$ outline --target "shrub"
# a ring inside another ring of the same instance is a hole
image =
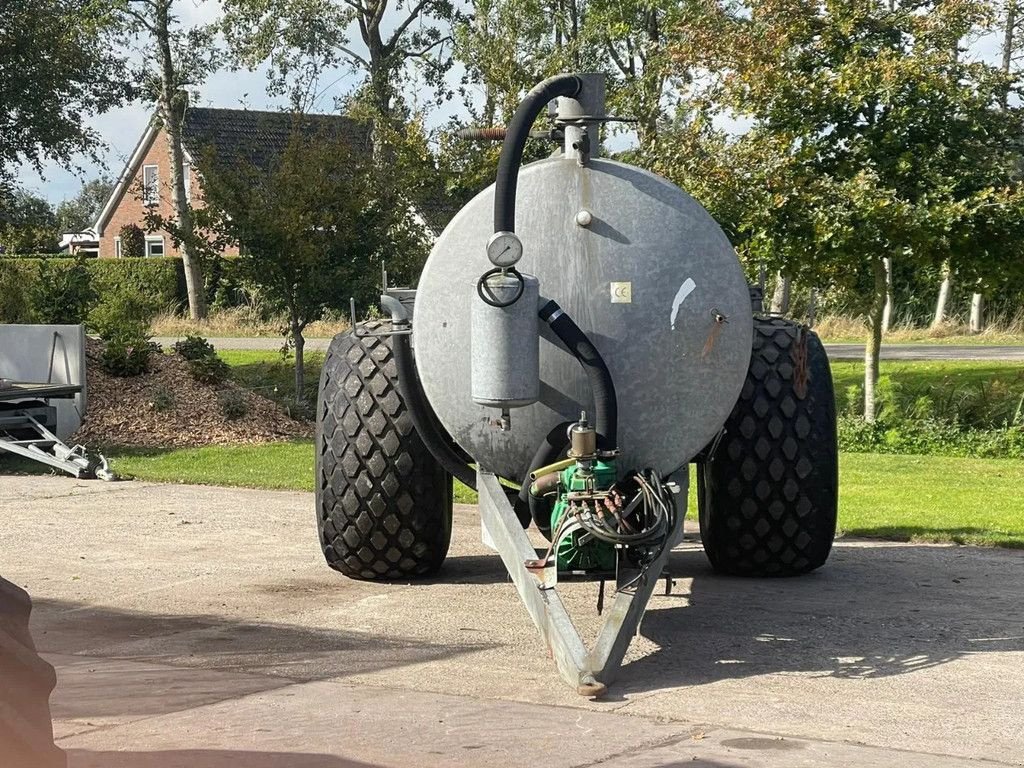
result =
[[[248,404],[243,392],[237,389],[229,389],[221,392],[218,397],[222,413],[227,420],[235,420],[244,417],[248,412]]]
[[[188,361],[188,366],[193,377],[199,382],[211,384],[221,382],[227,378],[230,370],[229,366],[217,355],[213,346],[204,338],[198,336],[188,335],[185,339],[175,343],[174,348],[178,354]]]
[[[63,260],[58,264],[45,258],[38,265],[38,278],[28,285],[28,295],[36,322],[51,324],[76,324],[84,322],[97,296],[92,284],[92,274],[86,266],[85,258],[80,256],[72,260]]]
[[[102,368],[109,374],[119,377],[129,377],[139,375],[149,370],[149,361],[154,345],[143,337],[136,339],[119,338],[107,341],[104,347],[100,360]]]
[[[193,378],[202,383],[213,384],[224,381],[228,376],[230,370],[228,365],[221,359],[215,355],[188,360],[188,367]]]
[[[192,335],[187,335],[184,340],[180,340],[174,344],[175,351],[183,358],[190,361],[217,356],[214,347],[203,337]]]
[[[23,277],[23,270],[19,269],[15,262],[0,258],[0,323],[27,323],[32,321],[32,310],[25,287]]]
[[[173,390],[162,384],[154,388],[151,404],[153,410],[161,413],[173,410],[176,404],[175,396]]]
[[[125,290],[119,290],[105,294],[89,314],[88,326],[105,341],[121,340],[134,342],[140,339],[148,340],[148,332],[150,323],[157,310],[155,303],[148,296]]]
[[[121,227],[118,233],[121,241],[121,253],[122,257],[140,258],[145,255],[145,233],[139,226],[133,223],[129,223]]]
[[[100,299],[114,291],[129,291],[147,296],[159,309],[176,309],[182,305],[185,296],[183,263],[178,257],[136,259],[88,259],[80,262],[90,275],[92,288]],[[39,257],[13,259],[0,258],[0,280],[6,280],[11,289],[0,294],[0,312],[12,291],[19,291],[27,297],[41,279],[40,270],[44,259]],[[67,268],[76,264],[78,259],[53,257],[46,259],[48,266],[56,269]],[[9,322],[25,322],[28,320],[14,320],[6,319],[12,312],[6,311],[1,318]]]

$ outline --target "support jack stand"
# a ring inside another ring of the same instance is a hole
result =
[[[478,471],[479,505],[484,536],[499,554],[537,628],[550,650],[561,675],[581,696],[598,697],[604,695],[617,674],[630,642],[637,632],[648,602],[662,574],[671,550],[682,540],[686,497],[686,480],[680,483],[678,529],[670,532],[666,545],[640,576],[619,576],[619,587],[602,626],[593,649],[588,649],[577,631],[552,579],[527,568],[527,562],[536,562],[537,555],[496,476],[486,471]]]

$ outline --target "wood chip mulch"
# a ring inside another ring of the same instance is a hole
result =
[[[313,436],[312,424],[293,419],[276,403],[228,381],[216,384],[199,383],[191,375],[186,361],[176,354],[151,354],[149,372],[135,377],[116,378],[104,371],[99,362],[103,347],[101,342],[87,339],[87,411],[84,423],[72,439],[71,443],[147,447],[181,447],[231,443],[261,443]],[[233,391],[246,402],[246,414],[232,421],[223,415],[221,400],[223,391]],[[158,409],[157,402],[169,400],[172,404],[163,410]]]

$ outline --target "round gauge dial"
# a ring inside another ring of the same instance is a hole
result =
[[[517,235],[513,232],[501,231],[493,234],[487,244],[487,255],[492,264],[500,268],[512,267],[520,260],[523,254],[523,246]]]

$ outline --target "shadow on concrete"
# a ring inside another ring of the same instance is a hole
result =
[[[623,669],[615,688],[617,694],[670,687],[709,684],[720,680],[783,672],[801,672],[841,678],[874,678],[907,674],[941,665],[973,653],[1024,651],[1024,606],[1017,597],[1024,592],[1024,552],[967,547],[839,541],[825,567],[804,577],[785,579],[750,579],[719,576],[712,571],[701,549],[691,540],[683,550],[673,553],[669,568],[678,583],[673,595],[664,597],[659,587],[642,624],[641,632],[661,649]],[[438,582],[499,583],[509,579],[497,556],[477,555],[448,558]]]
[[[198,749],[194,750],[136,751],[117,752],[67,749],[68,768],[379,768],[375,765],[323,754]]]
[[[747,579],[714,575],[700,548],[674,553],[670,565],[674,578],[692,577],[690,590],[653,602],[640,631],[657,644],[660,650],[623,668],[617,693],[707,684],[721,680],[782,672],[800,672],[840,678],[877,678],[918,672],[975,653],[1024,651],[1024,609],[1018,597],[1024,590],[1024,553],[952,546],[889,545],[836,547],[826,567],[804,577],[785,579]]]
[[[59,663],[58,688],[52,699],[54,718],[72,719],[162,714],[281,687],[292,683],[337,678],[442,659],[493,647],[487,643],[434,644],[420,640],[382,637],[366,632],[242,621],[207,615],[160,615],[102,607],[91,607],[63,601],[37,600],[32,629],[39,651]]]

